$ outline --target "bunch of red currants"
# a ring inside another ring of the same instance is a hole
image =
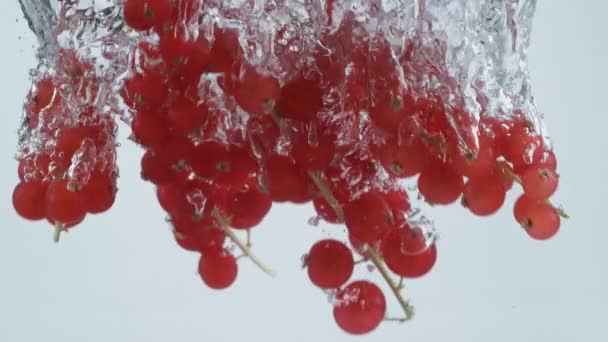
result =
[[[334,293],[334,319],[343,330],[356,335],[372,331],[387,317],[385,296],[378,286],[369,280],[351,280],[356,256],[379,271],[405,312],[400,321],[410,320],[415,312],[391,273],[401,278],[417,278],[429,273],[438,258],[434,237],[417,218],[403,179],[417,179],[417,190],[427,203],[444,206],[458,201],[474,215],[487,216],[499,211],[515,181],[524,189],[513,209],[516,221],[532,239],[549,239],[557,233],[563,212],[548,201],[558,187],[557,158],[528,116],[521,111],[502,116],[482,115],[480,119],[468,114],[463,104],[445,103],[439,88],[406,86],[407,80],[424,79],[429,71],[415,56],[419,46],[414,39],[397,48],[383,33],[368,32],[352,13],[344,13],[336,29],[321,31],[316,48],[296,65],[284,65],[288,77],[250,61],[240,28],[218,22],[213,24],[211,32],[185,25],[205,17],[205,4],[196,0],[125,0],[123,21],[142,38],[130,50],[128,72],[118,93],[128,112],[133,140],[146,150],[141,162],[141,178],[156,185],[158,202],[170,217],[175,240],[183,249],[200,253],[199,273],[204,283],[212,289],[226,289],[237,279],[238,260],[226,243],[226,238],[266,273],[273,274],[251,251],[249,240],[243,242],[234,231],[249,231],[259,225],[275,203],[312,203],[318,216],[329,223],[346,226],[349,242],[327,239],[314,243],[304,260],[312,284]],[[87,213],[100,213],[111,208],[116,193],[115,124],[112,116],[91,105],[99,79],[86,58],[66,49],[57,60],[53,75],[39,78],[27,99],[24,139],[29,142],[23,149],[19,163],[20,182],[12,195],[16,213],[29,220],[48,220],[60,232],[80,224]],[[332,1],[326,1],[327,26],[331,25]],[[278,60],[289,61],[289,50]]]

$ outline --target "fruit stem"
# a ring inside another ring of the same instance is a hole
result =
[[[415,312],[414,307],[405,300],[401,292],[403,285],[400,281],[399,285],[393,280],[381,257],[375,249],[370,246],[367,250],[367,256],[379,271],[384,279],[391,289],[402,308],[405,314],[405,318],[388,318],[384,320],[403,322],[413,319]],[[330,205],[342,223],[344,221],[344,213],[334,195],[324,183],[318,172],[309,171],[308,173],[319,189],[322,196]]]
[[[345,220],[344,213],[337,200],[333,194],[326,185],[321,178],[319,172],[309,171],[309,175],[313,181],[319,189],[321,195],[327,202],[335,212],[340,222],[343,223]]]
[[[405,314],[405,318],[386,318],[385,320],[389,321],[393,321],[404,322],[413,319],[415,312],[414,308],[403,296],[400,289],[399,284],[396,283],[389,273],[382,259],[378,253],[374,248],[370,247],[367,252],[369,258],[375,266],[379,271],[382,276],[391,289],[397,300],[401,306]]]
[[[60,239],[61,233],[64,229],[63,224],[59,223],[57,223],[54,228],[53,241],[55,243],[59,243]]]
[[[226,220],[217,208],[213,210],[212,215],[218,223],[220,229],[225,233],[227,237],[239,247],[245,256],[246,256],[257,266],[265,273],[272,277],[276,275],[274,271],[265,265],[251,250],[248,246],[239,239],[231,228]]]

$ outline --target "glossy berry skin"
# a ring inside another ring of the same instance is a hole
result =
[[[292,147],[291,156],[299,167],[305,170],[320,171],[326,169],[331,162],[334,156],[335,142],[332,136],[331,136],[315,125],[311,124],[307,127],[292,135]]]
[[[252,115],[264,115],[269,113],[280,94],[280,86],[278,80],[273,77],[260,74],[252,66],[242,66],[237,65],[229,77],[225,87],[226,92],[232,95],[241,108]]]
[[[13,207],[20,216],[26,219],[34,221],[44,219],[46,214],[45,205],[45,200],[47,185],[39,181],[31,181],[27,182],[21,182],[14,189],[12,197]]]
[[[407,103],[402,96],[384,95],[370,110],[370,118],[378,127],[388,133],[396,133],[399,127],[401,122],[405,119],[408,114],[405,107],[410,106],[406,109],[411,109],[412,103]]]
[[[137,142],[146,147],[152,147],[162,145],[168,138],[170,133],[168,129],[168,124],[165,113],[147,110],[140,110],[136,112],[131,124],[132,134]]]
[[[269,212],[272,206],[272,201],[268,195],[260,190],[257,184],[257,178],[252,180],[235,190],[229,192],[224,208],[225,213],[230,219],[230,226],[236,229],[251,229],[259,224]]]
[[[55,149],[55,159],[65,171],[69,168],[73,156],[76,152],[83,144],[86,139],[92,138],[93,130],[89,127],[70,127],[61,129],[57,133],[57,141]]]
[[[274,154],[268,157],[265,163],[265,167],[263,176],[265,185],[272,200],[276,202],[285,202],[304,203],[312,199],[307,175],[301,170],[290,160],[286,157]]]
[[[71,191],[68,187],[68,181],[66,179],[50,184],[47,190],[45,202],[46,208],[46,214],[48,219],[54,222],[63,223],[70,223],[78,221],[86,215],[87,208],[82,192]]]
[[[532,164],[534,155],[535,155],[537,150],[543,150],[543,145],[542,138],[535,133],[529,123],[525,122],[516,122],[508,132],[508,136],[506,140],[506,144],[502,148],[504,156],[514,165],[514,169],[518,171]]]
[[[171,0],[127,0],[124,4],[124,18],[127,25],[136,30],[140,31],[144,31],[160,25],[169,20],[172,12]]]
[[[143,155],[141,162],[141,175],[142,179],[149,181],[157,185],[164,185],[172,182],[176,177],[176,170],[170,159],[166,158],[164,154],[157,152],[156,150],[150,149]]]
[[[468,177],[478,177],[490,174],[496,168],[496,158],[495,153],[491,145],[486,139],[481,139],[479,149],[476,155],[470,154],[462,154],[458,152],[454,153],[452,157],[454,168],[461,174]]]
[[[427,161],[429,152],[425,145],[417,139],[402,145],[398,144],[397,139],[388,139],[385,143],[374,148],[374,152],[386,171],[391,175],[395,177],[404,178],[414,176],[421,172]]]
[[[217,227],[215,220],[208,216],[201,219],[195,220],[187,216],[173,216],[172,219],[174,230],[175,239],[179,246],[186,250],[205,254],[215,254],[221,252],[226,237],[223,231]]]
[[[546,240],[551,238],[558,233],[560,225],[560,216],[557,209],[543,202],[520,200],[518,205],[516,202],[516,215],[520,218],[519,222],[529,236],[537,240]]]
[[[86,203],[86,208],[89,213],[94,214],[102,213],[108,211],[114,203],[116,195],[116,184],[115,179],[111,175],[94,172],[91,176],[87,185],[82,189],[83,199]]]
[[[464,181],[462,176],[453,169],[450,165],[438,162],[435,162],[425,167],[425,168],[421,173],[418,180],[418,189],[428,203],[446,205],[454,202],[458,199],[462,192],[464,187]]]
[[[130,107],[136,109],[143,109],[141,108],[151,109],[158,108],[164,104],[168,96],[168,92],[165,78],[159,72],[149,72],[144,74],[137,74],[131,78],[126,80],[121,94],[126,104]]]
[[[525,195],[530,198],[537,200],[545,200],[554,194],[558,186],[558,176],[553,170],[540,166],[542,167],[531,167],[524,172],[521,177],[521,182]]]
[[[235,145],[224,145],[218,142],[206,142],[197,146],[194,157],[192,167],[198,176],[216,181],[221,184],[235,186],[241,185],[249,176],[257,170],[258,166],[255,160],[245,148]]]
[[[378,286],[368,281],[360,280],[351,283],[343,289],[338,292],[336,296],[336,302],[333,312],[335,320],[339,327],[348,333],[356,335],[366,334],[374,330],[381,323],[385,316],[386,312],[386,301],[384,295]]]
[[[238,266],[235,257],[226,250],[220,250],[219,252],[202,255],[199,262],[199,273],[204,283],[211,289],[220,290],[230,287],[236,279],[238,271]]]
[[[430,272],[435,264],[437,257],[436,244],[432,244],[425,249],[419,248],[420,244],[413,241],[407,229],[391,229],[384,237],[381,243],[381,249],[382,255],[387,266],[391,271],[400,276],[408,278],[416,278],[421,277]],[[410,254],[409,250],[415,251]]]
[[[483,177],[470,178],[464,186],[462,201],[463,205],[469,209],[474,214],[478,216],[488,216],[493,214],[499,210],[504,203],[506,195],[501,176],[481,176]]]
[[[351,235],[364,243],[372,243],[380,239],[385,232],[392,225],[392,217],[390,209],[384,197],[379,193],[375,191],[370,191],[362,195],[358,198],[352,200],[344,206],[344,212],[346,225]]]
[[[172,127],[186,134],[198,130],[205,122],[208,115],[207,107],[203,105],[197,105],[187,100],[182,100],[172,105],[168,112],[168,118]]]
[[[282,87],[280,96],[276,105],[276,109],[281,117],[289,118],[294,120],[303,121],[309,121],[315,118],[318,112],[322,111],[323,105],[323,92],[320,85],[320,79],[308,79],[301,75],[300,77],[287,83]]]
[[[352,274],[354,267],[353,255],[349,248],[340,241],[329,239],[317,241],[312,247],[307,256],[306,263],[309,277],[312,283],[321,288],[326,289],[338,288],[347,282]]]

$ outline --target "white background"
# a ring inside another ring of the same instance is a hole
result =
[[[0,341],[20,342],[25,341],[147,341],[335,341],[521,341],[608,341],[604,326],[608,301],[606,200],[608,196],[606,151],[608,135],[607,87],[608,33],[604,22],[608,8],[604,1],[539,1],[530,58],[535,96],[547,122],[558,156],[562,185],[555,199],[566,206],[572,219],[563,223],[560,235],[548,242],[531,241],[515,224],[510,211],[512,200],[496,217],[477,219],[459,207],[435,208],[431,214],[441,232],[438,265],[428,277],[406,283],[418,313],[414,322],[403,325],[386,324],[370,335],[356,339],[341,332],[335,324],[326,297],[311,285],[300,267],[300,257],[317,237],[326,235],[327,230],[306,225],[313,212],[311,207],[277,206],[254,235],[255,251],[279,272],[278,278],[270,279],[253,267],[248,260],[241,260],[238,282],[228,291],[215,292],[204,287],[196,273],[197,256],[177,249],[157,203],[152,186],[139,180],[139,159],[143,152],[124,140],[126,129],[121,132],[119,197],[111,212],[88,220],[54,246],[49,225],[24,222],[13,211],[10,197],[17,178],[14,156],[23,96],[29,87],[28,70],[35,65],[32,46],[34,42],[15,0],[0,3],[0,181]],[[390,312],[399,313],[390,296]],[[370,277],[369,273],[360,270],[358,276]]]

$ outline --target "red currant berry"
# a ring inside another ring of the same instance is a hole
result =
[[[133,118],[131,125],[133,135],[137,142],[146,147],[152,147],[162,145],[168,138],[170,133],[168,129],[167,121],[164,113],[144,110],[139,110]]]
[[[392,224],[392,214],[384,197],[379,193],[375,191],[370,191],[347,203],[344,207],[345,222],[349,232],[355,238],[364,243],[372,243],[379,240],[385,232]]]
[[[236,279],[238,270],[238,265],[234,256],[230,254],[227,250],[222,250],[216,253],[211,253],[201,256],[199,264],[199,273],[204,283],[210,288],[218,290],[227,288],[233,284]]]
[[[446,205],[455,202],[462,193],[464,185],[463,177],[449,165],[441,162],[434,162],[424,168],[419,177],[418,182],[418,188],[420,192],[424,197],[427,202],[434,204],[439,204]]]
[[[551,169],[540,166],[541,167],[532,167],[527,169],[521,176],[521,181],[524,192],[528,198],[538,200],[545,200],[554,194],[558,186],[558,175]]]
[[[92,214],[97,214],[105,212],[111,208],[114,203],[117,191],[115,178],[108,174],[104,174],[96,171],[91,176],[87,185],[83,188],[82,193],[84,201],[85,199],[87,211]]]
[[[341,242],[335,240],[328,239],[319,241],[313,245],[307,257],[306,262],[309,277],[313,284],[324,289],[329,289],[338,288],[347,282],[353,272],[354,266],[353,255],[349,248]]]
[[[539,240],[546,240],[551,238],[558,233],[560,225],[560,216],[557,209],[548,204],[541,202],[536,202],[524,208],[521,213],[523,218],[520,222],[522,226],[530,237]]]
[[[276,104],[276,108],[280,116],[300,121],[309,121],[315,118],[318,112],[322,111],[323,105],[323,92],[320,83],[320,78],[305,78],[303,75],[289,82],[282,87],[280,96]]]
[[[233,228],[240,229],[249,229],[258,225],[270,211],[272,205],[272,201],[268,194],[261,191],[257,184],[257,178],[254,177],[253,179],[239,188],[235,189],[229,194],[226,202],[223,207],[226,215],[231,217],[230,224]]]
[[[52,222],[67,223],[77,222],[86,215],[86,201],[84,200],[82,192],[71,191],[68,186],[68,180],[64,179],[50,184],[47,190],[45,202],[47,218]]]
[[[46,214],[45,205],[45,198],[47,189],[47,185],[39,181],[32,180],[32,181],[19,183],[14,189],[12,198],[13,206],[16,212],[22,217],[29,220],[40,220],[44,218]]]
[[[493,214],[501,208],[505,200],[506,193],[502,182],[502,178],[498,176],[482,176],[480,177],[470,178],[464,186],[462,201],[465,206],[474,214],[480,216],[488,216]]]
[[[375,329],[384,319],[386,312],[386,303],[384,295],[378,286],[368,281],[361,280],[350,283],[347,287],[339,291],[336,296],[336,302],[333,312],[336,322],[341,329],[351,334],[363,334],[368,333]]]
[[[127,25],[136,30],[144,31],[164,23],[170,19],[171,11],[172,11],[171,0],[127,0],[124,4],[124,18]]]
[[[432,269],[435,264],[437,256],[436,246],[433,244],[426,246],[426,242],[418,230],[407,227],[405,228],[391,229],[383,238],[381,244],[381,252],[387,267],[396,274],[403,277],[412,278],[420,277],[426,274]],[[427,248],[419,248],[422,246]]]

